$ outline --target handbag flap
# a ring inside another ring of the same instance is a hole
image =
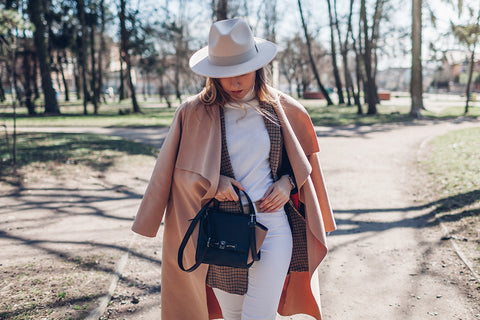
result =
[[[268,229],[263,225],[258,222],[256,222],[255,230],[256,244],[257,252],[260,252],[260,249],[266,237]],[[249,253],[247,263],[249,264],[253,262],[252,254],[250,250]]]

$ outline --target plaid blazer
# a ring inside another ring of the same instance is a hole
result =
[[[293,176],[291,167],[283,145],[283,139],[279,120],[272,105],[265,103],[261,103],[260,107],[266,112],[268,116],[264,116],[264,122],[270,138],[270,164],[273,181],[277,181],[281,176],[288,173]],[[295,206],[291,200],[285,206],[285,211],[287,215],[290,226],[292,232],[293,244],[292,256],[290,264],[289,271],[308,271],[308,255],[307,250],[306,227],[304,216]],[[210,265],[207,274],[206,283],[211,287],[220,289],[230,293],[242,295],[247,292],[248,284],[248,269],[244,269],[220,266]],[[235,178],[228,151],[226,140],[224,110],[220,107],[220,114],[222,141],[220,174],[233,178]],[[237,213],[241,211],[239,202],[228,201],[226,202],[220,202],[219,208],[227,212]]]

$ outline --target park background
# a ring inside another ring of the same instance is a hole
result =
[[[317,130],[321,147],[334,148],[346,159],[326,160],[327,181],[333,185],[334,209],[341,229],[332,235],[332,260],[325,265],[328,271],[341,254],[336,244],[341,237],[372,232],[367,224],[393,218],[390,211],[381,212],[383,217],[371,217],[364,213],[377,211],[368,206],[380,193],[395,194],[395,186],[383,186],[395,169],[375,180],[367,176],[368,187],[348,191],[348,197],[366,206],[364,210],[342,209],[346,191],[335,182],[338,172],[367,170],[378,160],[400,157],[401,149],[384,159],[382,155],[402,141],[411,141],[416,135],[418,159],[406,169],[416,177],[396,183],[410,189],[408,196],[417,202],[407,212],[425,211],[416,218],[424,224],[419,233],[441,232],[434,246],[445,255],[439,262],[424,253],[441,268],[439,279],[453,284],[461,302],[471,307],[463,316],[471,320],[479,317],[480,286],[479,195],[480,164],[478,118],[480,114],[480,57],[478,53],[480,2],[473,0],[456,1],[326,0],[213,1],[89,0],[63,1],[49,0],[0,0],[0,149],[0,275],[0,319],[99,319],[149,319],[143,313],[158,306],[161,245],[126,237],[158,151],[177,107],[185,98],[200,91],[205,80],[189,71],[188,60],[192,53],[206,45],[209,26],[213,21],[238,16],[247,20],[257,36],[276,42],[280,48],[276,59],[269,67],[273,85],[294,96],[306,107]],[[351,305],[334,306],[355,312],[348,319],[373,318],[365,310],[355,309],[355,298]],[[453,316],[433,302],[427,316]],[[417,315],[412,307],[402,307],[402,314],[390,318],[411,319]],[[369,150],[369,158],[347,158],[358,148]],[[369,245],[354,240],[353,257]],[[327,319],[339,319],[327,305]],[[369,271],[380,279],[382,272],[370,266]],[[351,223],[357,224],[358,230],[348,232]],[[374,194],[366,195],[359,191],[371,189]],[[440,293],[432,301],[443,303]],[[378,140],[393,134],[389,141]]]

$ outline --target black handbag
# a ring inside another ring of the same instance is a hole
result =
[[[245,212],[238,189],[236,189],[240,203],[241,213],[232,213],[219,210],[219,201],[213,198],[204,205],[192,221],[183,239],[178,252],[178,266],[184,271],[191,272],[198,268],[202,263],[207,264],[240,268],[249,268],[254,262],[260,259],[260,248],[266,235],[268,229],[264,226],[256,221],[255,211],[250,197],[245,193],[248,203],[248,213]],[[197,224],[199,224],[198,238],[195,257],[195,264],[186,270],[183,265],[183,255],[185,247]]]

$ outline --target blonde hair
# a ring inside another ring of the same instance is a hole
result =
[[[218,104],[223,107],[231,98],[227,92],[223,88],[218,78],[212,78],[208,77],[206,81],[205,87],[200,94],[200,98],[203,104],[207,106]],[[265,103],[271,104],[275,101],[268,88],[265,67],[260,69],[256,70],[255,79],[254,89],[256,98],[259,100],[260,104]]]

